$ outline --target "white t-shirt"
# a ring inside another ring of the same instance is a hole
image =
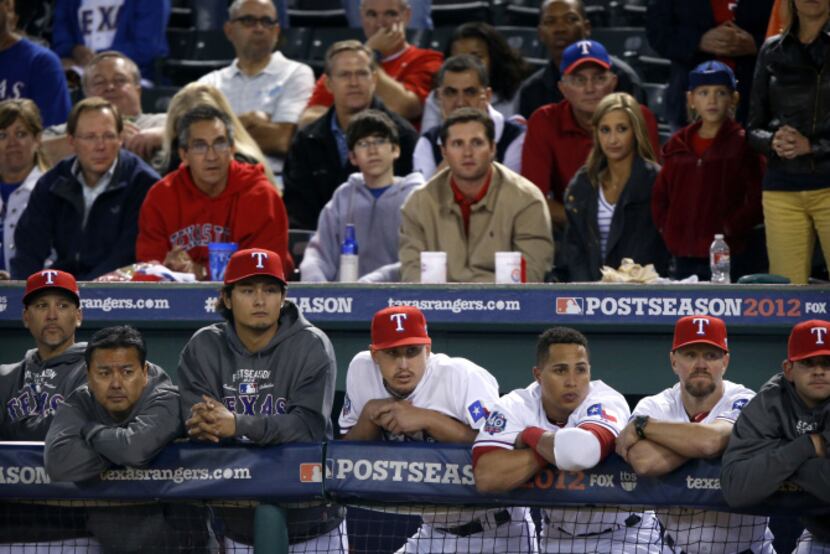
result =
[[[514,449],[516,438],[526,427],[536,426],[548,431],[555,431],[562,428],[549,420],[542,405],[540,385],[536,382],[523,389],[518,389],[500,398],[475,441],[473,448],[485,446],[502,448],[510,450]],[[564,427],[569,428],[589,424],[596,425],[609,430],[616,438],[626,425],[631,413],[624,396],[600,380],[590,382],[588,394],[581,404],[571,413]],[[625,526],[625,521],[631,514],[627,512],[608,513],[603,510],[557,509],[544,509],[548,526],[559,528],[572,535],[582,535],[602,532],[615,525]]]
[[[665,540],[671,541],[677,551],[702,548],[709,554],[726,554],[750,549],[756,553],[772,552],[772,536],[767,527],[768,518],[688,508],[671,508],[655,510],[666,531]],[[656,420],[687,423],[692,422],[682,402],[681,385],[678,383],[658,394],[643,398],[634,409],[632,416],[646,415]],[[742,385],[723,380],[723,396],[700,423],[712,423],[719,421],[735,422],[741,410],[756,393]]]
[[[77,13],[79,25],[83,38],[85,46],[94,52],[110,49],[116,35],[118,20],[118,13],[126,0],[82,0]]]

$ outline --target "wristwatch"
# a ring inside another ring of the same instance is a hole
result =
[[[645,439],[645,428],[648,423],[649,419],[649,415],[639,415],[634,417],[634,429],[637,435],[641,439]]]

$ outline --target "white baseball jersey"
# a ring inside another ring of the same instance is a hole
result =
[[[525,388],[515,390],[499,400],[476,439],[473,447],[492,446],[512,450],[517,437],[525,428],[535,426],[551,432],[561,428],[549,420],[542,405],[541,388],[536,381]],[[585,399],[570,415],[564,427],[568,428],[588,424],[596,425],[609,430],[616,438],[626,425],[630,412],[627,402],[623,396],[600,380],[591,381],[589,391]],[[548,522],[546,526],[561,530],[574,536],[598,533],[618,524],[623,525],[630,513],[622,512],[614,515],[597,510],[559,509],[545,509]]]
[[[423,377],[414,390],[407,398],[416,407],[436,411],[464,423],[474,429],[480,429],[485,422],[492,407],[499,398],[497,381],[487,370],[464,358],[430,353]],[[342,433],[348,432],[357,422],[367,402],[374,399],[393,398],[384,385],[382,376],[369,351],[364,351],[357,354],[350,363],[346,378],[346,395],[339,419],[339,425]],[[433,516],[425,515],[421,518],[427,523],[443,526],[452,525],[483,516],[489,511],[484,509],[459,513],[450,512]],[[395,434],[382,429],[384,441],[418,441],[435,442],[433,438],[421,432],[409,435]]]
[[[453,418],[475,429],[481,429],[491,408],[498,399],[498,382],[488,371],[467,359],[433,353],[429,356],[424,374],[414,391],[406,398],[416,407],[433,410]],[[367,402],[374,399],[393,398],[384,385],[381,373],[367,350],[357,354],[350,363],[346,378],[346,395],[339,419],[339,425],[342,433],[348,432],[357,422]],[[396,435],[383,430],[384,440],[401,441],[434,441],[434,439],[419,432],[413,435]]]
[[[665,528],[664,540],[677,551],[702,552],[713,554],[725,554],[749,550],[756,553],[773,553],[771,542],[773,538],[767,527],[768,518],[695,509],[671,508],[655,512]],[[681,384],[678,383],[658,394],[643,398],[636,406],[631,416],[646,415],[656,420],[687,423],[692,422],[682,402]],[[699,423],[713,423],[717,421],[735,422],[741,410],[756,393],[742,385],[723,380],[723,397]]]

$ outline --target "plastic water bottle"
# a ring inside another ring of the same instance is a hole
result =
[[[723,234],[716,234],[710,248],[710,260],[711,278],[709,282],[719,284],[726,284],[730,283],[730,252],[728,244],[725,242]]]
[[[340,282],[356,282],[359,276],[358,267],[358,244],[356,238],[354,224],[346,224],[345,237],[341,246],[340,261],[339,278]]]

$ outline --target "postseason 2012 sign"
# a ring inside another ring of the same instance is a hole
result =
[[[413,305],[423,310],[431,324],[519,324],[546,325],[558,323],[578,325],[605,324],[627,324],[640,325],[671,324],[682,315],[703,314],[721,317],[731,324],[786,328],[801,320],[829,317],[830,287],[807,286],[712,286],[707,284],[674,286],[610,285],[603,284],[509,285],[454,284],[436,286],[414,285],[291,284],[286,296],[315,324],[338,323],[367,324],[378,309],[400,305]],[[111,283],[86,283],[81,285],[81,306],[86,320],[103,322],[150,321],[205,323],[220,319],[215,309],[218,283],[183,284]],[[0,287],[0,321],[19,322],[23,283],[2,283]]]

